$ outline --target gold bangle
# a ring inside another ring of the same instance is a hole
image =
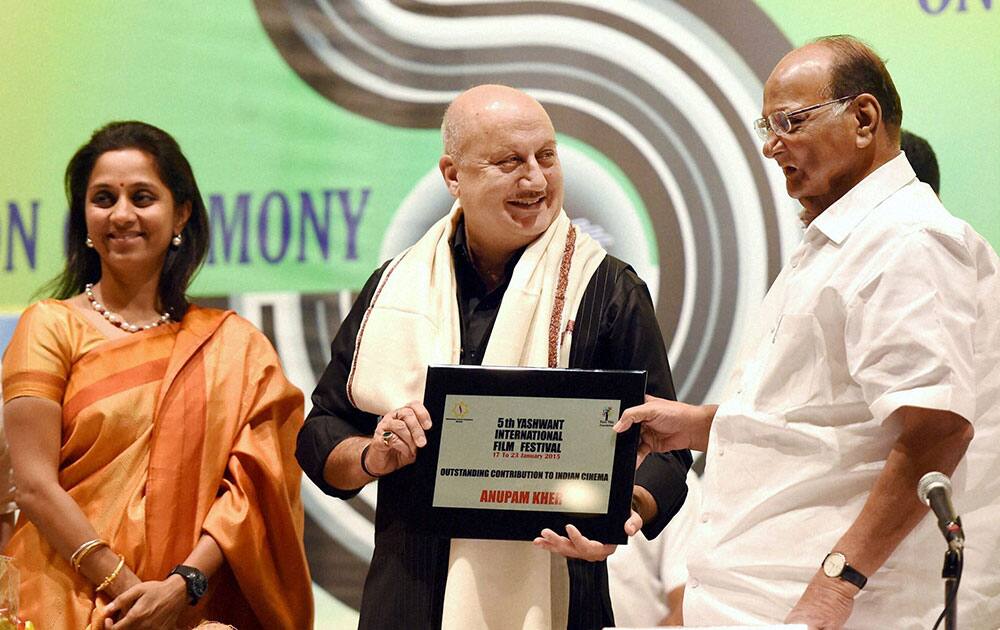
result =
[[[117,578],[123,567],[125,562],[124,556],[120,556],[120,559],[116,567],[95,590],[95,593],[99,593],[105,589]]]
[[[85,542],[79,546],[70,559],[72,566],[79,573],[83,560],[94,551],[101,547],[108,546],[107,543],[99,539],[94,539]]]

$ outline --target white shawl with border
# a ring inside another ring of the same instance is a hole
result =
[[[347,383],[348,398],[358,408],[380,416],[423,396],[427,365],[460,363],[460,323],[456,294],[457,290],[450,241],[462,211],[458,202],[449,214],[436,223],[416,244],[394,258],[384,272],[363,319],[356,341],[354,360]],[[527,247],[513,270],[486,349],[482,365],[538,367],[568,367],[574,317],[589,281],[607,253],[596,241],[575,229],[562,209],[547,230]],[[454,539],[451,544],[442,627],[446,630],[494,629],[546,629],[566,626],[570,586],[564,558],[536,548],[529,542],[493,541]]]

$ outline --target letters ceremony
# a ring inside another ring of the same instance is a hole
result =
[[[0,630],[651,630],[1000,630],[1000,0],[117,0],[4,0],[0,10]]]

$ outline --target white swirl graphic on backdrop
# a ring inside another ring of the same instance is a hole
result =
[[[480,83],[503,83],[524,89],[544,104],[560,134],[573,138],[560,148],[566,174],[566,208],[573,220],[600,239],[611,253],[633,264],[651,288],[671,360],[678,397],[692,402],[716,397],[752,308],[759,302],[799,233],[793,203],[786,197],[780,171],[766,166],[750,123],[759,113],[763,77],[791,45],[753,2],[704,3],[693,0],[543,1],[255,0],[263,25],[290,66],[315,90],[339,106],[380,122],[407,128],[437,128],[446,105],[462,90]],[[349,306],[350,294],[335,296],[242,296],[242,304],[269,330],[294,381],[310,392],[325,361],[324,348]],[[417,183],[396,214],[382,242],[382,259],[397,253],[447,210],[451,202],[432,164],[426,177]],[[365,504],[334,502],[306,483],[305,494],[311,516],[341,548],[364,560],[371,554],[370,490]],[[586,146],[614,163],[626,179],[605,170]]]

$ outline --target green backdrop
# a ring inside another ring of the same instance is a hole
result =
[[[0,113],[0,311],[17,312],[59,267],[65,201],[60,180],[68,158],[96,127],[112,119],[142,118],[175,134],[192,162],[204,192],[241,232],[235,218],[242,202],[247,206],[246,264],[239,262],[244,243],[233,241],[226,265],[221,234],[216,234],[215,264],[207,266],[194,285],[196,295],[275,290],[328,291],[359,287],[378,262],[378,243],[397,205],[438,157],[440,146],[436,131],[393,128],[349,113],[320,96],[293,73],[271,43],[251,2],[29,2],[0,2]],[[939,156],[944,203],[996,245],[1000,244],[1000,116],[1000,54],[1000,9],[987,0],[890,0],[883,2],[760,0],[760,5],[796,45],[823,34],[846,31],[869,41],[887,59],[904,102],[904,126],[928,138]],[[330,203],[326,256],[311,222],[299,230],[304,194],[320,219]],[[287,202],[292,234],[281,258],[281,214]],[[354,228],[354,251],[348,249],[352,226],[344,217],[344,205],[351,212],[363,211]],[[260,242],[258,223],[267,221],[267,244]],[[267,264],[263,255],[281,259],[279,264]]]

